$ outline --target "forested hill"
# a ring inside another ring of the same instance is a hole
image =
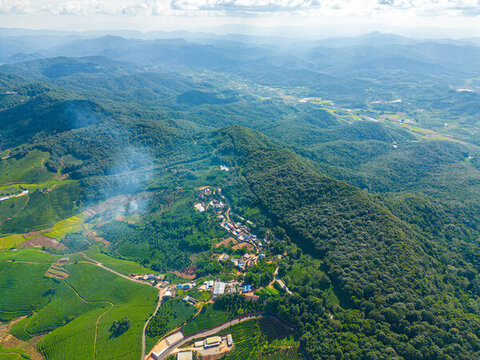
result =
[[[381,199],[351,186],[316,173],[297,155],[276,146],[265,137],[251,130],[239,127],[229,127],[218,132],[218,151],[230,159],[253,193],[261,208],[271,215],[299,247],[321,261],[321,265],[332,282],[344,308],[358,309],[350,320],[359,326],[352,328],[342,321],[331,321],[329,328],[316,329],[322,320],[316,308],[316,283],[304,290],[303,299],[297,299],[303,309],[298,315],[290,308],[290,315],[302,325],[307,349],[312,358],[322,358],[333,352],[332,347],[346,340],[338,334],[332,338],[332,332],[343,333],[343,337],[354,336],[373,337],[364,343],[360,341],[355,345],[365,349],[374,347],[385,356],[390,350],[406,359],[470,359],[479,357],[480,343],[475,335],[480,329],[478,286],[479,278],[477,269],[460,253],[452,253],[451,245],[444,245],[396,217],[383,205]],[[418,343],[420,336],[430,354],[420,354]],[[463,350],[454,350],[459,344]]]

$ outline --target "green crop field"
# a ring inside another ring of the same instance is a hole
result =
[[[292,333],[287,331],[283,325],[275,320],[270,318],[263,318],[259,320],[250,320],[233,326],[219,333],[220,335],[231,334],[234,342],[234,349],[226,355],[226,359],[244,360],[251,359],[267,359],[278,360],[282,359],[289,360],[303,359],[299,349],[298,342],[292,337]]]
[[[105,311],[105,309],[98,309],[89,312],[78,317],[64,326],[53,331],[43,338],[38,347],[46,359],[89,359],[93,359],[96,321]]]
[[[27,340],[37,334],[49,332],[38,346],[46,359],[82,359],[91,358],[94,350],[97,359],[128,359],[140,357],[141,349],[141,337],[144,324],[155,308],[158,295],[157,290],[149,286],[135,283],[120,277],[93,264],[75,261],[78,256],[71,256],[71,262],[64,268],[71,274],[64,280],[47,278],[43,276],[51,263],[57,261],[58,257],[32,250],[22,251],[0,251],[0,316],[0,320],[9,320],[24,315],[31,315],[14,325],[10,332],[20,339]],[[110,330],[112,323],[125,317],[131,322],[128,330],[118,336],[114,336]]]
[[[186,303],[177,297],[176,299],[169,299],[164,301],[156,315],[150,322],[147,328],[146,347],[149,351],[157,343],[159,339],[169,332],[179,327],[183,324],[197,311],[196,307]]]
[[[11,198],[7,200],[0,202],[0,222],[3,222],[13,217],[18,213],[23,210],[27,203],[28,203],[29,199],[28,194],[20,197]]]
[[[54,191],[48,192],[42,192],[38,190],[30,192],[27,196],[29,199],[28,204],[11,219],[7,220],[0,224],[0,233],[22,233],[47,228],[59,221],[71,216],[78,211],[75,204],[79,197],[80,188],[77,182],[72,181],[66,182],[57,183]]]
[[[263,288],[255,292],[256,295],[260,295],[264,294],[268,296],[274,296],[279,294],[279,292],[278,290],[273,288],[270,288],[266,287],[268,288]]]
[[[81,359],[90,358],[94,350],[97,359],[129,359],[139,357],[141,349],[141,334],[145,323],[155,307],[158,294],[155,289],[144,285],[134,283],[117,276],[94,265],[86,263],[78,263],[64,266],[71,274],[64,282],[70,286],[78,300],[71,311],[58,310],[57,307],[52,307],[50,311],[54,311],[56,316],[56,323],[70,320],[72,311],[80,312],[85,311],[83,315],[74,318],[63,327],[58,328],[46,336],[40,347],[47,359]],[[124,318],[128,318],[132,324],[126,332],[117,337],[113,336],[109,330],[114,321]],[[43,320],[44,324],[52,325],[52,320]],[[72,344],[72,335],[79,340]],[[65,292],[66,300],[69,292]],[[94,326],[98,320],[98,327]],[[79,349],[72,353],[72,349]],[[44,317],[48,315],[47,309]],[[27,328],[34,326],[29,324]],[[97,335],[95,342],[95,332]]]
[[[191,321],[186,324],[183,328],[184,335],[189,335],[201,331],[206,330],[221,324],[228,321],[228,316],[225,311],[219,310],[213,308],[212,304],[208,304],[203,307],[201,312]]]
[[[43,275],[49,267],[49,263],[26,263],[17,261],[13,262],[0,261],[0,272],[2,275],[0,278],[0,320],[9,320],[20,316],[29,314],[33,311],[42,307],[49,301],[50,297],[45,295],[46,290],[55,285],[53,280],[48,278],[44,278]]]
[[[16,348],[3,348],[1,344],[0,347],[0,360],[20,360],[22,359],[27,360],[31,359],[24,350]]]
[[[105,254],[100,251],[98,246],[91,246],[85,253],[90,257],[98,261],[112,269],[126,275],[129,275],[133,273],[138,274],[159,274],[158,272],[144,267],[133,261],[114,258]]]
[[[45,235],[53,238],[59,241],[61,240],[69,233],[79,232],[85,229],[86,225],[84,223],[85,215],[80,214],[60,221],[54,224],[51,231],[45,234]]]
[[[6,160],[2,160],[1,164],[2,164],[0,172],[0,184],[13,183],[41,183],[54,178],[56,174],[48,171],[43,165],[44,161],[47,161],[49,157],[49,153],[36,150],[32,150],[25,157],[18,159],[13,157]]]
[[[8,249],[16,247],[22,243],[26,240],[22,235],[18,234],[11,234],[13,235],[9,235],[2,237],[0,237],[0,249]]]

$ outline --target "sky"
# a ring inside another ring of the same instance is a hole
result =
[[[459,37],[480,36],[480,0],[268,0],[0,0],[0,27],[73,30],[124,29],[133,29],[141,31],[184,29],[194,31],[205,30],[215,32],[250,32],[292,36],[304,36],[319,37],[363,33],[376,30],[414,36],[442,36]]]

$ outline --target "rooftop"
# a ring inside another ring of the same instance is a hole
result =
[[[193,353],[190,351],[186,352],[179,352],[177,355],[177,360],[192,360],[193,358]]]
[[[219,295],[224,294],[225,290],[225,288],[226,284],[223,282],[217,281],[214,286],[213,294],[215,295]]]

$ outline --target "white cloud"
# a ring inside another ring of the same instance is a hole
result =
[[[317,16],[351,16],[379,16],[387,14],[397,15],[401,14],[428,17],[442,16],[447,17],[474,17],[480,15],[480,0],[66,0],[0,0],[0,13],[9,14],[25,14],[46,13],[56,15],[80,15],[87,16],[97,14],[132,16],[146,15],[163,16],[167,15],[190,16],[225,16],[229,17],[279,15],[296,15],[311,18]]]
[[[7,13],[16,14],[27,14],[35,11],[35,9],[31,7],[31,5],[30,1],[18,0],[0,0],[0,13],[4,13],[9,14]]]

